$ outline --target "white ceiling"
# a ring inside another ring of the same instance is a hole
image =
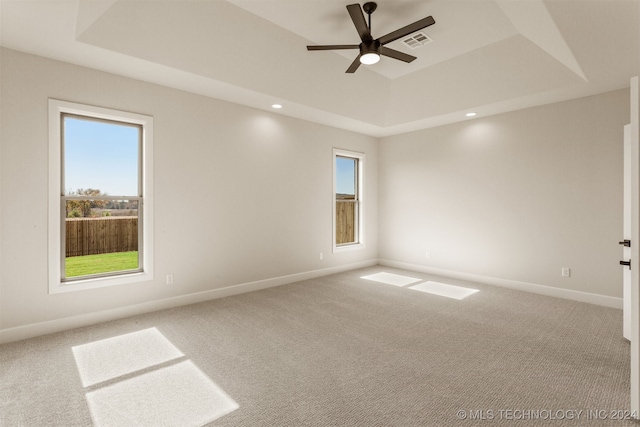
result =
[[[308,52],[306,44],[359,44],[359,39],[345,7],[353,1],[319,0],[177,0],[171,1],[91,0],[0,0],[0,44],[6,47],[267,110],[275,101],[284,105],[279,113],[375,136],[384,136],[467,119],[463,114],[475,110],[479,117],[628,87],[630,77],[640,74],[640,0],[377,0],[378,8],[372,16],[372,33],[375,38],[430,15],[437,22],[423,31],[435,41],[414,50],[395,40],[390,47],[418,57],[410,64],[384,57],[378,64],[360,67],[353,75],[344,72],[356,56],[358,50]]]

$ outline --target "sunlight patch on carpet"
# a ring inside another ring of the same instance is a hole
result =
[[[112,426],[202,426],[239,408],[238,404],[219,387],[191,361],[182,362],[137,376],[99,389],[85,394],[94,424],[99,427]]]
[[[429,281],[407,288],[419,291],[445,297],[461,300],[479,291],[478,289],[468,288],[432,281]]]
[[[360,277],[363,279],[374,281],[386,284],[400,287],[415,283],[422,280],[417,278],[384,272],[379,272],[381,273],[377,273]]]
[[[147,329],[73,347],[72,349],[83,386],[86,387],[110,380],[185,356],[170,341],[155,328]]]

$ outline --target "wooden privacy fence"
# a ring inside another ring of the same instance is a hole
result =
[[[357,204],[352,201],[336,201],[336,244],[351,243],[355,242],[355,205]]]
[[[106,253],[134,251],[138,251],[138,218],[133,216],[119,217],[84,218],[66,218],[66,257],[80,256]]]

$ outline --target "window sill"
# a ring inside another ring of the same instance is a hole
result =
[[[145,272],[137,272],[133,273],[114,276],[84,279],[67,282],[61,282],[58,280],[50,283],[49,289],[49,293],[53,294],[71,292],[105,287],[121,285],[153,280],[153,275]]]
[[[366,246],[362,243],[355,243],[353,244],[347,244],[333,247],[333,252],[335,253],[340,252],[344,252],[362,249]]]

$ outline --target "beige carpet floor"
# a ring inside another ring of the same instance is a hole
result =
[[[628,418],[629,396],[629,344],[622,337],[622,314],[620,310],[377,266],[198,304],[129,318],[8,344],[0,346],[0,426],[176,425],[249,426],[586,426],[622,426],[638,424],[612,418]],[[394,286],[361,278],[380,271],[480,290],[464,299],[454,299],[409,289],[413,284]]]

